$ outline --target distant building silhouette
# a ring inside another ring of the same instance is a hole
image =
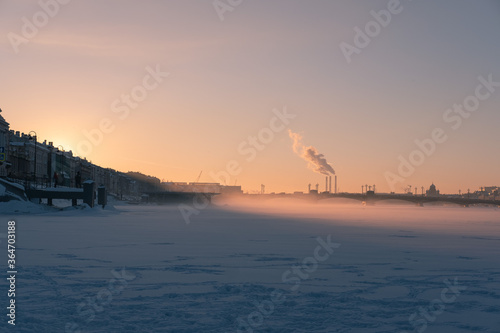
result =
[[[222,185],[219,183],[209,183],[193,182],[189,183],[185,182],[162,182],[161,185],[163,190],[171,192],[186,192],[209,193],[232,194],[242,194],[243,192],[241,186],[232,185],[234,186],[226,185]]]
[[[478,190],[472,193],[472,195],[476,198],[491,199],[495,199],[499,196],[500,192],[500,187],[498,186],[485,186],[487,187],[482,187]]]
[[[440,194],[439,190],[437,190],[435,185],[432,183],[428,190],[426,192],[426,196],[433,197],[439,196]]]

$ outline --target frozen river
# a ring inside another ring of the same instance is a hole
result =
[[[155,206],[118,206],[114,209],[90,209],[24,214],[0,215],[3,227],[2,249],[6,243],[7,221],[15,219],[17,241],[16,312],[15,331],[8,323],[4,313],[0,331],[33,332],[268,332],[500,332],[500,209],[494,208],[424,207],[403,206],[311,205],[272,202],[247,204],[236,203],[202,210],[192,215],[188,225],[177,207]],[[2,296],[9,289],[6,279],[2,279]],[[2,299],[3,309],[9,304],[5,295]]]

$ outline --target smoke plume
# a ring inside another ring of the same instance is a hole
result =
[[[302,143],[302,136],[289,130],[288,129],[289,135],[293,142],[293,148],[294,152],[309,163],[308,167],[315,171],[324,175],[335,174],[333,167],[328,163],[324,157],[324,155],[319,153],[315,148],[311,146],[307,147]]]

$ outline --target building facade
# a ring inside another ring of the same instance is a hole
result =
[[[7,162],[7,153],[9,149],[9,123],[7,123],[1,114],[2,110],[0,108],[0,177],[5,177],[7,174],[8,165]]]
[[[95,182],[97,186],[105,186],[110,194],[114,194],[120,197],[139,197],[143,192],[152,191],[159,188],[161,182],[158,178],[135,172],[124,173],[108,168],[104,168],[92,163],[85,158],[74,156],[72,151],[65,151],[61,146],[55,147],[53,143],[45,141],[39,142],[36,136],[12,130],[0,113],[0,176],[10,181],[20,183],[25,186],[50,187],[55,186],[76,187],[76,177],[79,172],[81,181],[91,180]],[[58,175],[56,184],[54,175]]]

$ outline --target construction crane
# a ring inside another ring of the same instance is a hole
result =
[[[202,174],[202,172],[201,170],[197,178],[196,179],[195,183],[199,182],[200,178]]]

